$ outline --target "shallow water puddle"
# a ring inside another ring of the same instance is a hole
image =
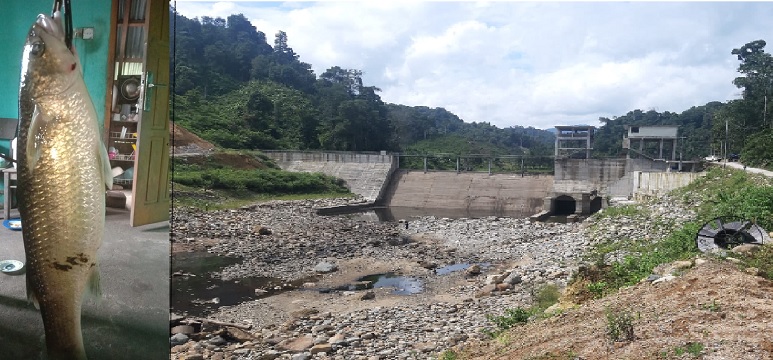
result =
[[[172,258],[174,275],[172,279],[172,294],[171,299],[172,311],[176,313],[185,313],[192,316],[202,316],[213,311],[222,306],[229,306],[238,304],[243,302],[262,298],[299,287],[302,283],[316,279],[302,279],[287,283],[278,278],[264,277],[251,277],[229,280],[224,280],[212,276],[211,272],[216,272],[227,266],[240,263],[243,259],[231,257],[223,257],[205,252],[177,253]]]
[[[472,263],[459,263],[457,264],[453,264],[442,267],[434,269],[435,275],[446,275],[458,271],[467,270],[471,266],[476,264]],[[476,265],[478,265],[483,269],[490,267],[491,263],[480,263]]]
[[[410,277],[400,276],[393,273],[385,273],[383,274],[374,274],[361,277],[357,279],[366,289],[387,288],[392,288],[396,289],[391,294],[406,295],[421,293],[424,289],[423,282],[418,279]]]

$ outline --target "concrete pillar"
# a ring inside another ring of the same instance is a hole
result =
[[[663,159],[663,149],[664,139],[661,138],[660,140],[659,149],[659,159]]]
[[[584,194],[573,194],[572,196],[575,200],[575,214],[582,214],[585,206],[584,205]]]
[[[580,203],[581,210],[580,214],[590,214],[591,201],[591,197],[589,193],[583,193],[578,201],[579,205]]]
[[[457,157],[456,162],[456,169],[457,175],[460,171],[460,161],[459,157]]]
[[[488,174],[491,175],[491,171],[492,161],[490,158],[488,161]]]
[[[555,205],[554,200],[553,202],[554,197],[545,197],[544,199],[543,206],[543,210],[553,213],[555,212]]]
[[[677,143],[677,139],[673,139],[672,144],[672,154],[671,158],[672,160],[676,160],[676,153]],[[681,167],[681,164],[680,165]]]
[[[589,129],[588,131],[586,141],[586,159],[590,159],[591,140],[590,131]]]
[[[428,172],[427,171],[427,158],[425,155],[424,160],[424,173]]]

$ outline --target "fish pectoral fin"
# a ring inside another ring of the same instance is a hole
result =
[[[112,190],[113,183],[113,179],[112,172],[107,151],[103,143],[100,142],[99,150],[99,154],[98,156],[100,160],[102,171],[103,180],[108,190]]]
[[[101,290],[99,270],[98,264],[95,265],[91,270],[87,284],[87,293],[97,299],[101,298],[102,295]]]
[[[33,173],[35,167],[41,155],[41,149],[42,137],[40,133],[42,128],[50,119],[43,112],[39,105],[35,105],[35,106],[29,129],[28,129],[26,145],[26,161],[30,173]]]
[[[39,302],[36,294],[31,283],[30,284],[29,274],[27,274],[26,276],[25,274],[26,282],[26,288],[28,301],[32,302],[36,309],[40,310]]]

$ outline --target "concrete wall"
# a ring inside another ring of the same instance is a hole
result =
[[[555,162],[555,172],[554,189],[555,193],[588,193],[595,190],[604,193],[608,186],[621,178],[625,175],[626,165],[626,159],[557,159]]]
[[[687,185],[693,181],[705,175],[705,173],[680,173],[646,172],[636,171],[631,175],[633,186],[632,192],[634,197],[651,196],[658,196],[670,191]]]
[[[678,130],[678,126],[628,126],[628,137],[632,139],[637,138],[673,138],[677,137]],[[634,128],[638,129],[638,132],[633,132]]]
[[[335,152],[269,151],[264,154],[276,161],[281,168],[288,171],[303,172],[317,172],[343,179],[353,193],[361,195],[366,199],[373,202],[380,198],[386,189],[388,179],[396,166],[392,160],[392,156],[386,155],[361,153]]]
[[[471,216],[478,214],[508,216],[528,216],[542,210],[545,197],[551,193],[553,185],[553,175],[529,175],[522,177],[520,175],[504,174],[437,172],[407,171],[398,169],[393,177],[385,201],[391,207],[421,209],[461,209]]]
[[[53,0],[2,0],[3,19],[0,23],[0,42],[4,49],[0,53],[0,86],[0,118],[18,119],[18,96],[20,81],[22,52],[29,29],[35,21],[38,14],[51,14]],[[73,39],[73,44],[79,55],[85,82],[96,108],[100,127],[104,124],[105,103],[107,90],[107,75],[111,9],[113,1],[105,0],[80,0],[72,2],[73,28],[94,27],[94,38],[90,40]],[[9,154],[10,141],[0,139],[0,153]],[[0,176],[0,186],[3,181]]]

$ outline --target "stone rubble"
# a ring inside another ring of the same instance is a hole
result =
[[[658,201],[634,205],[645,209],[645,216],[592,217],[581,223],[542,223],[510,218],[455,219],[428,217],[411,218],[409,230],[396,223],[363,222],[355,216],[322,217],[315,214],[314,208],[358,201],[339,199],[267,202],[234,210],[207,212],[190,209],[177,209],[172,224],[172,242],[193,243],[202,239],[220,239],[209,246],[208,251],[223,256],[244,256],[245,262],[224,269],[218,275],[224,279],[254,275],[278,277],[290,281],[332,269],[337,260],[360,257],[388,260],[398,258],[439,266],[462,263],[476,264],[455,275],[471,277],[466,285],[442,289],[459,301],[427,303],[405,301],[389,307],[377,307],[340,313],[313,310],[291,318],[283,324],[274,324],[243,330],[227,326],[191,334],[171,334],[172,359],[437,359],[438,353],[472,339],[486,339],[485,331],[494,328],[485,316],[503,314],[505,309],[531,305],[533,291],[544,284],[566,285],[590,247],[599,242],[611,242],[634,238],[658,241],[675,226],[695,218],[694,213],[679,206],[675,199],[666,197]],[[231,307],[224,307],[208,317],[219,321],[243,325],[253,323],[245,309],[261,307],[259,300]],[[188,324],[202,329],[203,324],[177,316],[170,325]],[[608,263],[625,255],[617,253],[604,258]],[[359,291],[358,296],[369,296],[367,292]],[[270,232],[258,230],[270,227]]]

